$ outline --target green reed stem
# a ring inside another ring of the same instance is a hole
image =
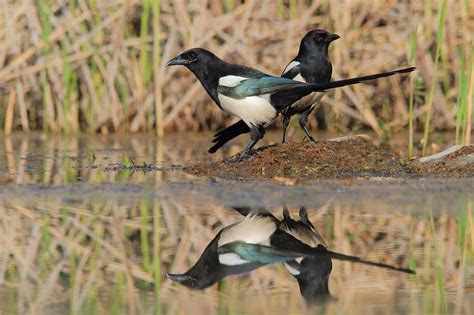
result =
[[[151,8],[151,4],[150,0],[142,0],[143,6],[141,15],[140,34],[140,39],[141,43],[140,50],[140,59],[141,73],[143,77],[144,84],[147,85],[151,78],[151,74],[153,70],[157,71],[157,69],[153,69],[152,68],[149,62],[148,43],[149,28],[149,24]]]
[[[410,84],[409,107],[409,142],[408,153],[409,157],[413,157],[413,148],[414,126],[414,79],[412,74],[410,77]],[[415,30],[410,33],[410,41],[409,64],[413,67],[415,58],[418,38],[417,39],[418,23],[415,27]]]
[[[161,213],[161,206],[159,200],[155,200],[153,204],[153,262],[153,273],[156,307],[156,314],[160,313],[159,298],[159,293],[161,286],[161,268],[160,264],[161,260],[161,241],[160,237]]]
[[[430,218],[430,222],[433,238],[435,249],[435,283],[444,313],[447,313],[447,302],[445,293],[443,273],[441,257],[440,248],[439,249],[438,239],[436,234],[436,230],[435,226],[434,219],[431,207],[430,206],[429,212]]]
[[[161,64],[161,45],[160,41],[161,23],[160,6],[161,2],[160,0],[156,0],[152,2],[153,22],[153,60],[154,80],[155,106],[156,129],[157,135],[160,138],[164,136],[164,131],[163,118],[164,113],[162,101],[161,80],[159,73],[159,68]]]
[[[436,80],[437,78],[436,72],[437,72],[439,61],[441,53],[441,48],[443,37],[445,25],[446,18],[447,4],[447,0],[443,0],[442,3],[439,14],[438,19],[437,44],[435,56],[435,65],[433,71],[431,87],[428,100],[428,111],[426,115],[424,129],[423,145],[422,150],[422,155],[426,154],[428,142],[429,134],[430,123],[432,111],[433,100]]]
[[[150,245],[148,233],[148,216],[149,218],[148,202],[144,201],[140,203],[139,209],[140,207],[140,212],[142,224],[142,228],[140,230],[141,242],[141,246],[143,257],[143,267],[146,272],[150,271],[151,264]]]
[[[465,57],[461,48],[459,47],[458,51],[460,60],[459,64],[458,75],[458,92],[456,106],[456,118],[455,139],[455,143],[459,144],[461,140],[461,130],[464,130],[465,124],[464,126],[466,116],[467,106],[467,94],[468,88],[465,67]]]

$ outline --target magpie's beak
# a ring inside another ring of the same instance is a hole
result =
[[[183,274],[176,274],[166,273],[166,277],[171,280],[175,282],[182,283],[188,281],[192,279],[191,277]]]
[[[168,61],[166,65],[169,66],[181,65],[185,65],[189,63],[188,60],[185,59],[181,57],[181,55],[178,56]]]
[[[340,38],[340,36],[336,34],[330,34],[328,37],[328,42],[331,42],[336,40]]]

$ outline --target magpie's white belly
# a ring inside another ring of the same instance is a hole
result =
[[[302,111],[310,107],[311,106],[315,106],[320,100],[325,93],[326,92],[315,92],[305,96],[292,104],[291,107],[292,108],[297,111]]]
[[[275,119],[277,112],[274,107],[270,103],[269,96],[265,95],[257,96],[251,96],[240,99],[236,99],[220,94],[218,96],[223,110],[242,119],[245,123],[254,125],[267,124],[271,122]]]
[[[248,214],[243,220],[238,223],[226,228],[222,232],[218,242],[218,246],[237,241],[243,242],[251,244],[269,245],[270,236],[273,234],[277,227],[275,222],[270,217],[260,216],[252,214]]]

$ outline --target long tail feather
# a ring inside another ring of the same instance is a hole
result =
[[[315,90],[315,91],[319,91],[336,88],[348,85],[358,84],[367,81],[374,80],[379,78],[391,76],[396,74],[400,74],[412,72],[417,68],[414,67],[408,67],[410,68],[405,68],[397,70],[370,75],[353,78],[335,81],[330,82],[320,83],[311,84]]]
[[[314,92],[319,92],[349,85],[352,85],[398,74],[408,73],[414,71],[416,67],[410,67],[392,71],[386,72],[353,78],[329,82],[304,84],[298,85],[288,85],[283,88],[279,92],[272,95],[273,104],[278,111],[282,112],[295,101],[308,94]],[[282,98],[278,95],[282,93],[285,94],[285,98]],[[290,98],[291,102],[287,101]]]
[[[401,268],[386,264],[367,260],[354,256],[347,255],[326,250],[316,248],[313,250],[317,251],[316,256],[325,256],[334,259],[344,261],[348,261],[368,265],[374,266],[382,268],[389,269],[410,274],[415,274],[415,271],[407,268]]]
[[[236,137],[242,134],[247,133],[251,130],[249,128],[244,121],[240,120],[232,125],[220,131],[214,135],[213,143],[216,143],[207,151],[210,153],[215,153],[219,149],[226,143]]]

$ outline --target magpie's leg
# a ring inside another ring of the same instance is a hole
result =
[[[288,115],[284,115],[283,118],[283,130],[282,143],[285,143],[286,139],[286,133],[290,120],[290,116]]]
[[[308,117],[311,112],[316,108],[316,109],[320,107],[321,103],[320,102],[321,99],[324,95],[324,93],[319,93],[312,106],[311,106],[304,112],[303,113],[300,118],[299,123],[301,127],[304,131],[307,137],[313,142],[315,142],[315,140],[307,128]]]
[[[311,112],[312,112],[313,108],[313,106],[312,105],[309,109],[304,112],[303,113],[300,118],[299,123],[301,127],[304,131],[307,137],[313,142],[315,142],[315,140],[307,128],[308,117]]]
[[[258,125],[260,126],[251,126],[250,128],[251,140],[246,146],[242,152],[237,159],[237,162],[239,162],[248,155],[249,152],[260,139],[263,138],[264,134],[265,134],[265,130],[262,125]]]

